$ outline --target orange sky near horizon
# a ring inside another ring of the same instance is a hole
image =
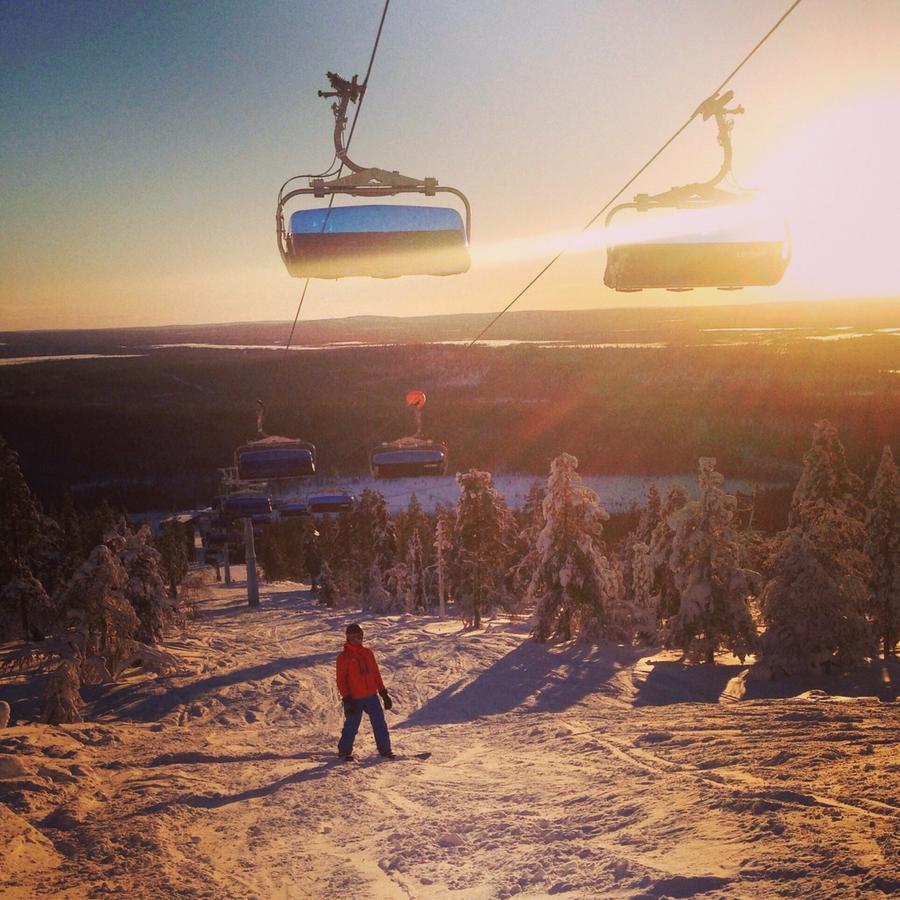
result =
[[[794,258],[781,284],[770,290],[616,293],[602,286],[607,236],[599,225],[582,237],[582,226],[682,122],[787,8],[788,2],[576,2],[551,8],[537,0],[454,4],[392,2],[351,155],[360,162],[437,178],[466,192],[473,204],[472,269],[463,276],[313,281],[304,305],[304,318],[495,311],[503,307],[561,247],[576,244],[517,305],[517,309],[560,309],[900,296],[893,240],[895,211],[900,207],[900,2],[876,0],[857,5],[835,0],[805,0],[730,85],[747,113],[735,118],[735,178],[790,222]],[[273,214],[276,189],[292,173],[322,168],[331,156],[331,113],[315,95],[327,70],[363,74],[382,3],[369,0],[357,6],[352,36],[328,20],[322,4],[300,3],[297,18],[282,4],[262,2],[228,12],[211,30],[198,3],[171,10],[123,2],[99,24],[54,21],[55,5],[42,6],[40,24],[23,10],[1,40],[16,97],[0,101],[1,117],[13,127],[0,141],[5,177],[0,183],[0,330],[293,319],[302,284],[285,273],[275,247]],[[712,176],[720,161],[713,124],[696,121],[621,199]]]

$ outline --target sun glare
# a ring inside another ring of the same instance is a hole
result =
[[[900,277],[896,262],[895,214],[900,206],[900,180],[896,171],[900,154],[900,89],[844,101],[798,126],[750,179],[773,206],[781,207],[790,222],[794,256],[783,281],[784,287],[810,297],[865,296],[892,296],[900,294]]]

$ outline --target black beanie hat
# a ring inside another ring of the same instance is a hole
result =
[[[352,634],[362,634],[363,631],[360,625],[355,623],[352,623],[346,627],[346,635],[348,636]]]

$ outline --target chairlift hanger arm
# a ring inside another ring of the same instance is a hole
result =
[[[692,117],[702,116],[704,121],[714,117],[718,129],[717,140],[723,151],[723,160],[718,173],[709,180],[675,187],[655,195],[641,194],[635,195],[634,200],[614,206],[607,215],[605,222],[607,227],[617,211],[630,207],[641,212],[656,208],[700,208],[727,203],[744,201],[749,198],[749,194],[734,194],[716,187],[731,173],[733,154],[731,132],[735,122],[729,116],[745,113],[742,106],[727,108],[734,96],[733,90],[721,95],[717,93],[708,98],[697,108]]]

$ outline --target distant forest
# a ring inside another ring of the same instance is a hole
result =
[[[84,503],[104,499],[132,510],[171,509],[209,503],[217,490],[217,469],[231,464],[234,448],[255,435],[255,400],[267,404],[266,432],[310,439],[317,445],[321,474],[350,476],[366,471],[368,450],[376,443],[412,433],[414,422],[403,396],[414,387],[429,395],[424,417],[426,433],[449,444],[450,471],[524,472],[546,477],[550,460],[564,450],[578,456],[581,473],[658,475],[694,472],[700,456],[714,456],[726,476],[760,480],[795,479],[815,422],[826,417],[837,425],[852,468],[866,477],[873,472],[884,444],[900,447],[900,334],[885,332],[850,340],[809,340],[737,333],[706,335],[708,345],[689,340],[662,348],[511,345],[506,347],[412,344],[286,353],[263,350],[152,349],[131,338],[132,332],[102,331],[105,347],[67,332],[3,335],[3,355],[43,352],[141,352],[141,356],[14,365],[0,367],[0,431],[18,454],[27,480],[43,501],[56,506],[67,491]],[[718,308],[692,322],[693,333],[725,320]],[[221,341],[223,328],[283,332],[282,325],[211,326]],[[617,341],[643,342],[653,328],[616,333]],[[697,312],[689,310],[642,310],[658,317]],[[186,327],[172,341],[198,340]],[[895,308],[883,306],[879,326]],[[739,318],[755,308],[740,308],[731,308]]]

